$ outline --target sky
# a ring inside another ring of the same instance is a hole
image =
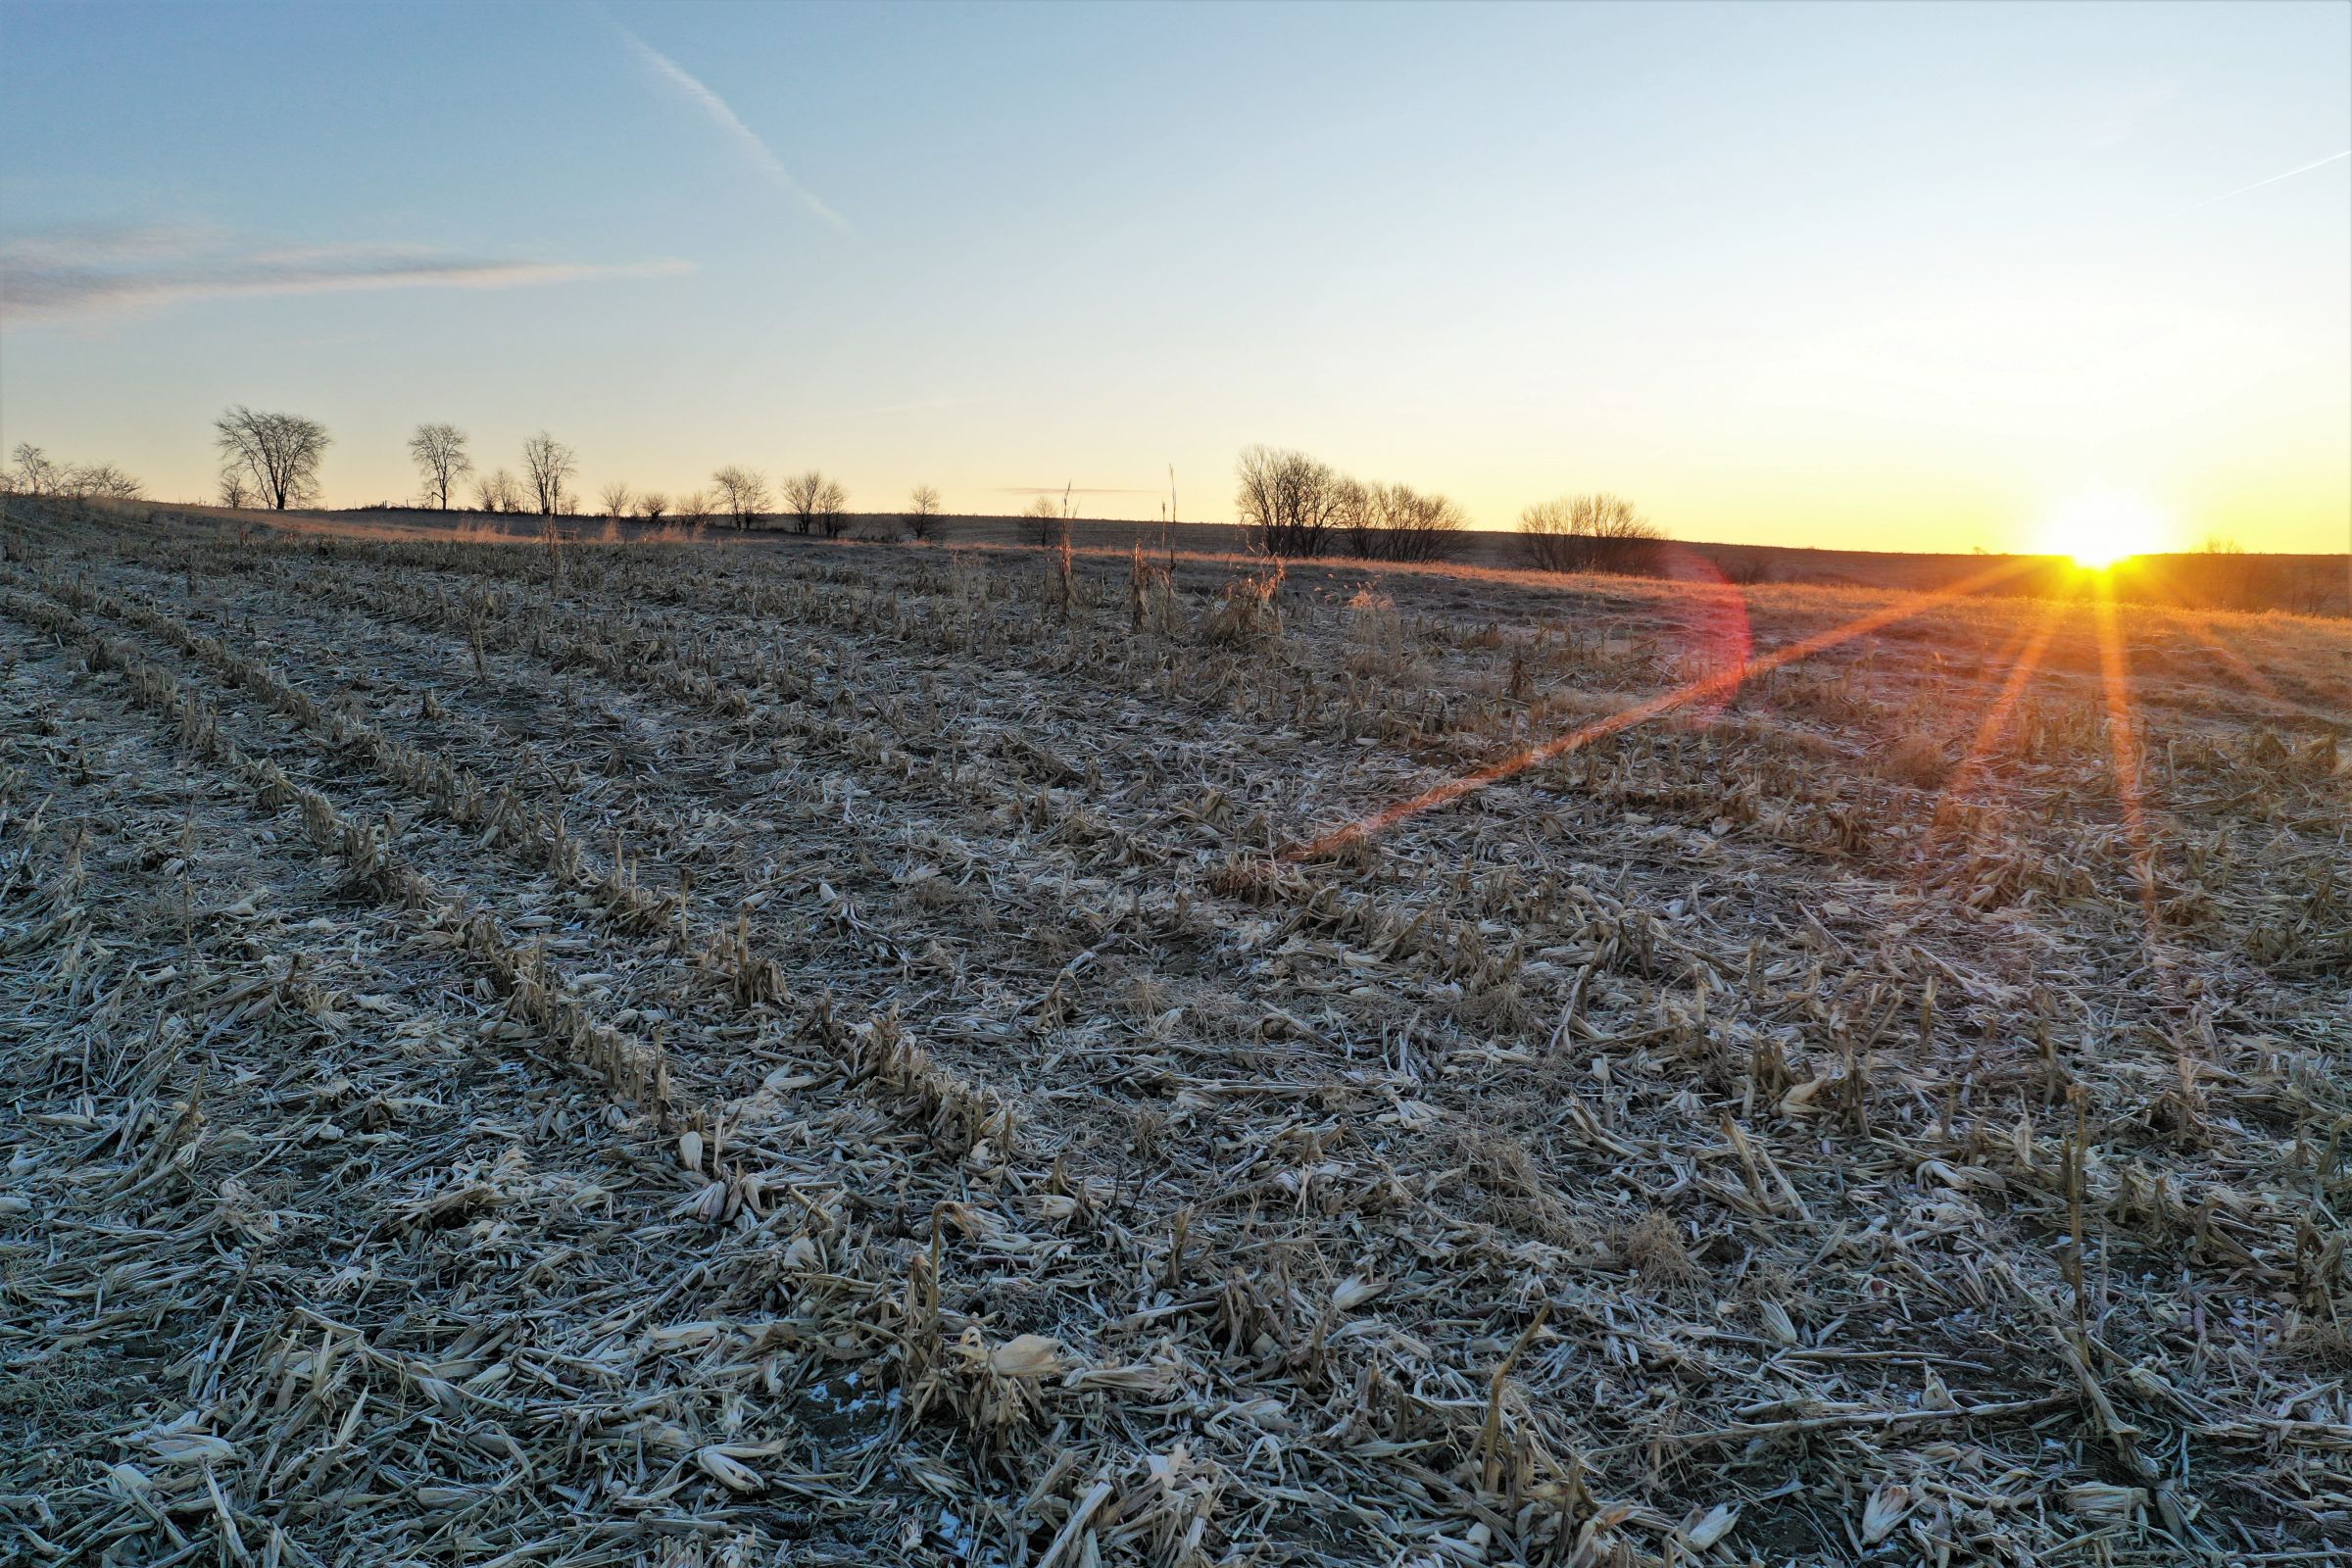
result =
[[[1089,514],[1155,517],[1173,466],[1181,517],[1231,516],[1235,453],[1250,442],[1302,448],[1352,473],[1450,494],[1480,526],[1507,527],[1530,501],[1599,488],[1629,496],[1676,538],[1886,549],[2032,549],[2082,496],[2120,497],[2176,547],[2222,535],[2257,550],[2344,551],[2352,524],[2352,4],[1393,6],[120,5],[0,0],[0,442],[129,468],[161,499],[201,499],[215,486],[211,421],[231,403],[315,416],[333,432],[322,480],[336,506],[416,497],[404,441],[419,420],[459,423],[487,469],[543,427],[577,450],[586,493],[612,479],[675,493],[726,464],[838,475],[855,510],[892,510],[925,482],[956,512],[1008,512],[1068,483]]]

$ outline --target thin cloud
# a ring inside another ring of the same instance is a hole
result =
[[[211,298],[312,294],[408,288],[502,289],[591,279],[672,275],[692,270],[689,263],[668,261],[617,266],[453,257],[414,247],[314,247],[224,252],[186,230],[129,230],[122,239],[82,228],[23,237],[0,244],[0,323],[117,315]]]
[[[743,149],[770,181],[843,234],[855,233],[846,220],[804,185],[786,168],[764,141],[752,130],[720,96],[671,59],[651,47],[624,25],[614,21],[612,24],[633,52],[662,81],[679,92]]]
[[[2237,188],[2182,209],[2175,216],[2183,216],[2267,186],[2352,157],[2352,149],[2345,149],[2315,161]]]
[[[184,224],[132,223],[105,220],[92,220],[65,224],[0,243],[0,266],[11,269],[92,267],[183,256],[217,245],[221,237],[214,228]]]

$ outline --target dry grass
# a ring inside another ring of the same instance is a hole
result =
[[[1949,775],[1950,761],[1941,743],[1929,734],[1912,733],[1901,736],[1886,753],[1880,764],[1880,770],[1885,776],[1917,788],[1932,789],[1940,786]]]
[[[2325,1562],[2352,1533],[2344,1150],[2352,1144],[2352,641],[2316,620],[2125,612],[2121,723],[2092,613],[2057,612],[2032,673],[2011,681],[2041,608],[1987,600],[1936,606],[1314,858],[1285,854],[1442,780],[1887,604],[1883,595],[1298,566],[1270,581],[1227,562],[808,545],[723,552],[116,529],[11,501],[0,576],[0,1505],[27,1561],[1616,1564]]]

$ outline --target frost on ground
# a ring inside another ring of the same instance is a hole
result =
[[[662,1563],[2119,1563],[2321,1561],[2352,1538],[2345,1148],[2352,1145],[2352,640],[2339,622],[1756,588],[843,545],[522,547],[158,530],[10,500],[0,595],[0,1506],[27,1561]],[[1622,730],[1609,715],[1891,606],[1873,630]],[[1483,768],[1494,784],[1364,833],[1390,807]],[[1596,738],[1529,768],[1509,760],[1589,724]]]

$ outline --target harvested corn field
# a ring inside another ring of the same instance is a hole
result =
[[[2324,1562],[2352,1542],[2352,1302],[2342,1212],[2352,1189],[2352,637],[2329,622],[2008,601],[870,545],[489,546],[134,525],[11,499],[0,577],[1,1503],[24,1561],[120,1563],[1723,1564]]]

